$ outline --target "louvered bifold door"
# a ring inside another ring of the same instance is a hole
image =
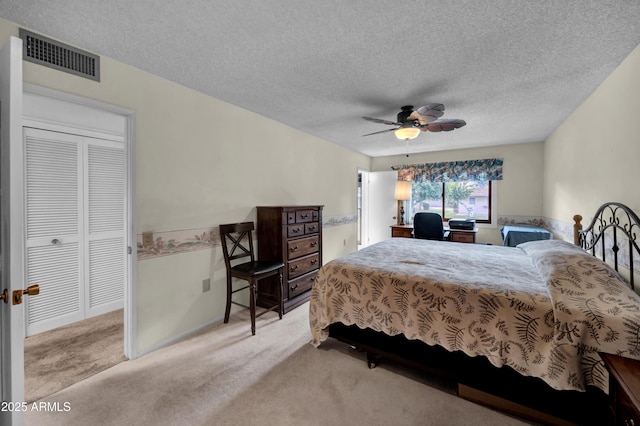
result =
[[[87,167],[86,172],[86,205],[87,219],[86,223],[88,268],[85,272],[85,278],[88,285],[85,299],[88,317],[93,316],[123,307],[126,265],[125,236],[125,188],[126,178],[125,157],[123,145],[114,142],[100,141],[93,139],[86,146]]]
[[[26,310],[27,335],[38,333],[123,307],[126,273],[125,218],[126,175],[124,143],[36,129],[25,128],[26,166],[26,182],[27,282],[40,284],[40,297],[27,299]]]
[[[82,221],[82,190],[80,177],[82,169],[81,137],[66,134],[25,128],[26,194],[26,252],[27,282],[40,284],[40,297],[27,299],[27,336],[79,320],[84,319],[81,257],[83,243],[81,237]]]

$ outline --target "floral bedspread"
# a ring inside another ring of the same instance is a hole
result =
[[[399,334],[453,351],[460,350],[471,356],[483,355],[495,366],[507,365],[524,375],[539,377],[557,390],[585,390],[589,384],[608,392],[608,374],[597,352],[605,352],[640,359],[640,298],[615,271],[603,262],[570,243],[556,240],[527,242],[516,247],[490,246],[398,238],[393,238],[329,262],[320,269],[311,293],[310,308],[310,323],[313,345],[317,346],[328,337],[328,326],[335,322],[381,331],[389,335]]]

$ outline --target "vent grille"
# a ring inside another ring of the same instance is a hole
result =
[[[98,56],[50,39],[20,28],[20,37],[23,41],[23,59],[27,61],[35,63],[83,77],[97,81],[100,81],[100,57]]]

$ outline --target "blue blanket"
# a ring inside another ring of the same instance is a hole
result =
[[[503,245],[514,247],[521,243],[540,240],[550,240],[553,236],[550,232],[542,228],[526,226],[505,226],[501,228],[501,232],[503,240]]]

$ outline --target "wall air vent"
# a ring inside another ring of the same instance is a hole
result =
[[[100,81],[100,57],[95,55],[28,31],[20,28],[19,33],[20,37],[23,41],[23,59],[27,61],[35,63],[83,77],[97,81]]]

